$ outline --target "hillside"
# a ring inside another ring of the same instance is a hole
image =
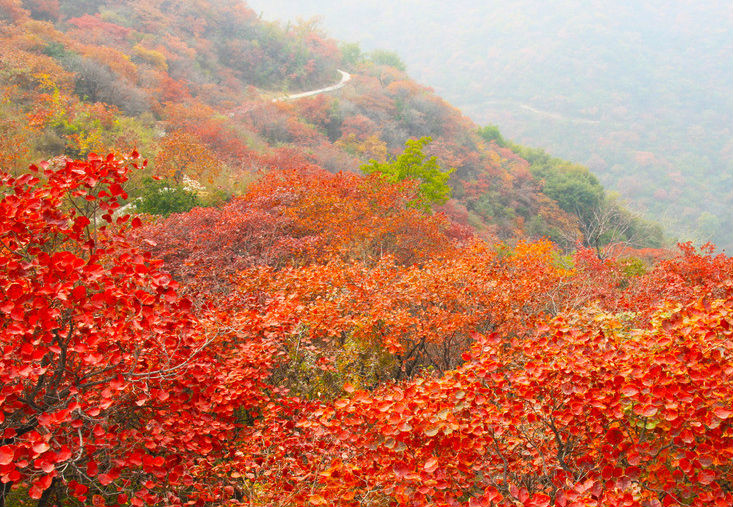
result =
[[[474,227],[482,236],[508,240],[548,236],[568,249],[583,240],[590,246],[627,241],[636,246],[659,246],[662,236],[626,212],[613,212],[623,223],[610,228],[620,232],[593,239],[583,232],[601,208],[619,208],[607,200],[598,182],[583,168],[553,168],[552,175],[534,176],[529,164],[513,151],[478,133],[477,126],[427,88],[415,83],[390,60],[370,60],[341,50],[308,22],[286,26],[260,21],[251,10],[237,2],[178,4],[150,1],[110,2],[63,3],[9,2],[3,7],[2,58],[4,166],[20,170],[32,161],[64,154],[77,157],[93,152],[128,152],[135,146],[150,162],[147,173],[139,174],[129,189],[134,198],[144,193],[145,174],[181,183],[184,175],[207,187],[207,199],[212,203],[242,191],[260,171],[315,164],[329,171],[355,171],[370,158],[382,162],[401,153],[408,138],[431,137],[425,154],[437,157],[443,169],[455,169],[450,181],[454,198],[445,209],[457,222]],[[271,102],[273,96],[337,83],[339,67],[349,68],[354,78],[341,90],[295,101]],[[578,198],[562,205],[542,190],[553,178],[566,180]]]
[[[727,0],[695,2],[676,1],[550,2],[523,0],[516,2],[432,2],[420,9],[415,2],[392,2],[385,0],[330,2],[324,1],[252,0],[251,6],[267,18],[289,19],[318,17],[330,34],[348,41],[360,42],[365,51],[378,48],[398,50],[412,76],[427,84],[478,123],[499,125],[507,137],[525,145],[539,146],[556,155],[589,166],[607,189],[618,192],[643,214],[663,224],[674,236],[733,247],[733,204],[733,93],[733,13]]]
[[[1,164],[0,175],[0,507],[321,507],[676,507],[733,505],[733,258],[687,243],[672,249],[634,248],[660,239],[661,232],[624,209],[586,168],[504,139],[496,126],[478,127],[426,88],[409,79],[398,56],[387,51],[361,55],[355,46],[339,46],[305,23],[287,26],[265,23],[233,1],[169,0],[92,1],[0,0]],[[352,77],[342,88],[331,88],[347,70]],[[329,91],[297,99],[302,92],[326,87]]]

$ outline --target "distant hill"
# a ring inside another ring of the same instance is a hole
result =
[[[0,93],[4,99],[0,108],[2,165],[18,173],[31,161],[63,155],[82,158],[91,152],[128,152],[136,147],[150,162],[146,171],[133,176],[129,190],[133,198],[157,192],[161,185],[148,177],[162,178],[168,187],[180,187],[186,179],[195,179],[202,188],[200,204],[216,204],[242,191],[250,181],[268,171],[296,167],[320,167],[330,171],[356,171],[370,159],[384,163],[400,154],[409,139],[430,137],[425,156],[435,156],[442,169],[455,169],[450,180],[454,198],[441,209],[460,224],[472,226],[482,236],[503,240],[549,237],[569,250],[579,241],[598,248],[616,242],[659,247],[662,233],[634,217],[606,195],[598,180],[586,169],[519,146],[509,145],[490,130],[482,129],[426,87],[409,79],[398,56],[387,51],[362,55],[357,47],[339,44],[321,32],[316,24],[306,21],[284,25],[264,21],[239,1],[177,2],[158,0],[40,2],[36,0],[7,0],[0,5]],[[342,67],[353,74],[345,88],[289,102],[272,100],[291,93],[338,83]],[[188,196],[178,203],[197,204]]]
[[[498,124],[509,139],[545,148],[552,153],[589,166],[609,189],[617,191],[634,206],[665,225],[681,239],[711,240],[729,248],[733,247],[733,15],[729,0],[705,0],[700,2],[643,0],[541,2],[537,0],[510,2],[429,2],[373,0],[320,1],[252,0],[251,6],[266,17],[290,18],[320,16],[323,26],[336,37],[359,42],[365,50],[381,48],[397,50],[413,76],[432,87],[479,123]]]

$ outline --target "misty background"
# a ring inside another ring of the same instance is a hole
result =
[[[293,21],[316,18],[325,33],[342,41],[359,43],[364,52],[382,48],[398,53],[413,78],[429,86],[479,124],[496,124],[506,138],[521,144],[543,148],[554,155],[587,165],[597,174],[607,189],[618,192],[630,207],[661,223],[676,240],[713,241],[728,251],[733,247],[733,4],[728,0],[666,1],[644,0],[562,1],[520,0],[513,2],[458,0],[451,2],[415,0],[247,0],[249,6],[268,20]]]

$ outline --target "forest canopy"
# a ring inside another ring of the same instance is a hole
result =
[[[86,1],[0,0],[0,422],[0,507],[104,506],[360,506],[563,507],[600,506],[654,507],[733,504],[733,260],[710,245],[665,245],[661,230],[628,211],[589,169],[504,139],[497,126],[480,127],[400,69],[400,62],[339,44],[309,21],[287,24],[269,23],[235,0],[166,2],[162,0]]]

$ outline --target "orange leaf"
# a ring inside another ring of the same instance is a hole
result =
[[[313,505],[323,505],[327,504],[327,501],[320,495],[314,494],[316,495],[311,495],[309,502]]]
[[[724,420],[732,416],[733,416],[733,411],[730,410],[722,407],[716,407],[714,410],[715,415],[719,418]]]

